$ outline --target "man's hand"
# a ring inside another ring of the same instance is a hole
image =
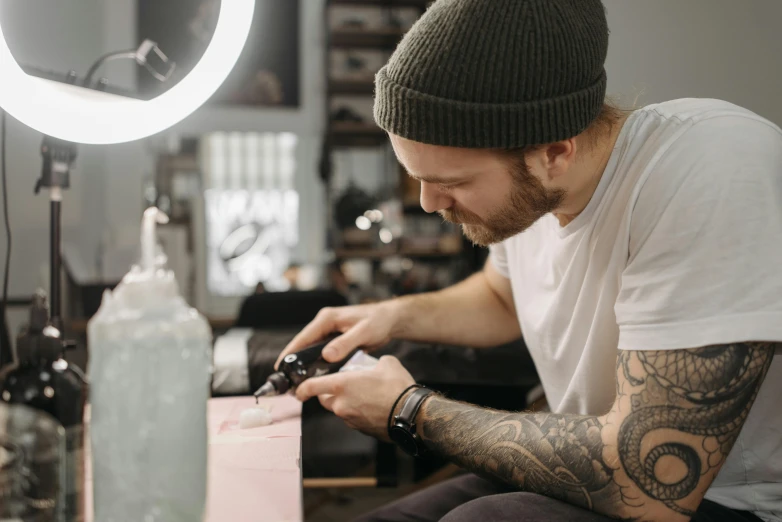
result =
[[[434,292],[405,296],[375,304],[330,308],[324,308],[282,351],[274,367],[287,355],[301,350],[320,341],[335,332],[342,333],[324,348],[323,357],[328,363],[340,361],[359,347],[369,352],[388,343],[393,338],[419,342],[491,348],[520,338],[520,326],[514,310],[510,281],[498,273],[489,261],[485,269],[446,289]]]
[[[397,319],[394,300],[375,304],[330,308],[323,308],[317,315],[286,347],[279,356],[275,364],[276,369],[287,354],[297,352],[325,338],[334,332],[343,333],[325,347],[322,353],[323,358],[329,362],[336,362],[345,358],[355,349],[360,347],[366,351],[371,351],[390,342]]]
[[[302,402],[316,395],[322,405],[344,420],[348,426],[382,440],[388,441],[388,417],[394,402],[407,387],[415,383],[412,377],[396,358],[389,356],[383,356],[375,367],[369,370],[362,370],[351,372],[343,372],[309,379],[301,384],[296,391],[296,397]]]

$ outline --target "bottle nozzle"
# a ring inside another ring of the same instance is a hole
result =
[[[141,268],[146,272],[154,271],[156,267],[156,247],[157,243],[156,230],[156,224],[166,224],[169,220],[165,213],[154,207],[150,207],[145,210],[142,220],[141,243],[141,249],[142,253],[141,262]]]

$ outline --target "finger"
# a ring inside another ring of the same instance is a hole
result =
[[[326,394],[318,395],[318,399],[321,405],[327,410],[333,412],[333,403],[336,398],[334,395]]]
[[[279,365],[283,358],[290,353],[294,353],[321,340],[334,330],[334,310],[331,308],[323,308],[310,323],[301,330],[288,344],[278,357],[275,363],[275,370],[279,368]]]
[[[308,379],[298,386],[295,393],[297,399],[303,402],[312,397],[324,394],[335,395],[339,396],[344,389],[346,380],[348,380],[350,372],[343,372]]]
[[[356,324],[356,325],[337,337],[327,344],[322,353],[322,357],[329,362],[335,362],[343,360],[355,349],[365,344],[369,333],[369,329],[363,321]]]

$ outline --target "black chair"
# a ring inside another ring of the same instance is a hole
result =
[[[333,291],[291,291],[255,294],[246,298],[241,306],[235,327],[240,328],[266,329],[277,330],[282,329],[301,328],[310,322],[322,308],[343,306],[349,303],[343,295]]]

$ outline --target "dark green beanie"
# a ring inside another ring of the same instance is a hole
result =
[[[384,130],[411,140],[436,145],[475,148],[509,148],[560,141],[578,135],[598,116],[604,102],[606,86],[605,62],[608,44],[608,31],[605,10],[600,0],[437,0],[405,36],[388,62],[376,76],[375,120]]]

